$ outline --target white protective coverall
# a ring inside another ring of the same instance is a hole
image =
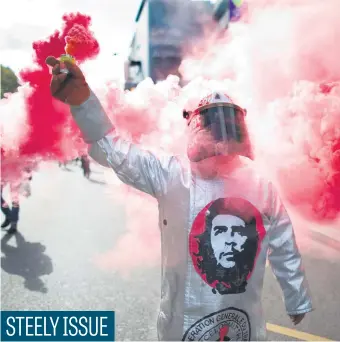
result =
[[[172,341],[176,340],[193,341],[203,340],[220,341],[236,340],[241,341],[265,340],[266,332],[261,303],[261,298],[267,255],[273,271],[282,288],[287,314],[307,313],[313,309],[290,219],[277,194],[270,183],[258,176],[251,166],[251,161],[235,171],[222,177],[211,179],[202,179],[191,171],[189,166],[182,163],[175,157],[165,157],[161,159],[116,135],[113,127],[95,95],[91,93],[90,97],[83,105],[70,107],[72,114],[90,147],[90,156],[99,163],[112,168],[121,181],[156,198],[159,205],[159,225],[161,232],[162,264],[162,277],[160,310],[157,323],[159,340]],[[244,183],[252,185],[244,191]]]

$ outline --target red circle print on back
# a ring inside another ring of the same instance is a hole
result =
[[[266,233],[261,214],[258,209],[248,201],[241,198],[221,198],[211,202],[199,212],[193,223],[189,237],[189,251],[196,271],[207,284],[212,287],[214,293],[225,294],[233,294],[245,292],[247,283],[251,276],[255,266],[257,257],[261,249],[261,243]]]

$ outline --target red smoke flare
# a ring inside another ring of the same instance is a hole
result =
[[[64,24],[61,32],[57,31],[53,34],[43,41],[38,41],[33,43],[34,55],[34,62],[38,67],[22,71],[20,75],[23,81],[29,83],[33,91],[26,99],[26,105],[29,134],[26,140],[21,143],[18,154],[17,162],[15,167],[19,169],[23,169],[24,160],[31,159],[53,159],[62,160],[69,159],[77,155],[79,150],[83,148],[83,144],[80,138],[78,130],[73,123],[69,114],[69,107],[53,99],[49,90],[49,86],[51,77],[49,69],[44,60],[51,55],[57,57],[65,53],[65,49],[66,41],[74,43],[74,49],[73,54],[79,64],[88,59],[96,57],[99,52],[99,45],[89,28],[91,21],[91,17],[79,13],[65,15],[63,17]],[[13,165],[11,173],[14,174]]]
[[[90,32],[83,26],[79,24],[75,24],[68,33],[65,39],[67,44],[65,48],[65,52],[74,56],[77,60],[81,61],[89,58],[89,52],[94,55],[97,55],[99,51],[99,46],[97,41],[92,37]]]

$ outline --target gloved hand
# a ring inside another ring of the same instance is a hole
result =
[[[90,89],[80,68],[76,65],[66,61],[64,63],[67,68],[69,72],[68,74],[60,73],[60,63],[55,57],[49,56],[46,60],[46,64],[54,68],[52,70],[53,75],[51,80],[50,89],[52,96],[61,101],[69,105],[74,106],[78,106],[85,102],[89,98],[90,94]]]
[[[296,325],[300,323],[303,319],[305,316],[304,312],[303,314],[291,315],[289,315],[291,320],[294,325]]]
[[[109,118],[106,114],[98,99],[90,89],[83,74],[78,66],[67,61],[63,62],[67,68],[69,72],[68,74],[60,73],[60,63],[55,57],[48,57],[46,60],[46,64],[53,67],[53,74],[50,87],[52,96],[65,103],[70,105],[71,113],[77,125],[82,133],[84,141],[89,144],[91,144],[98,141],[104,137],[110,132],[114,130],[114,127]]]

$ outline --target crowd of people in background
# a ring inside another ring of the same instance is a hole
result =
[[[32,170],[29,168],[25,168],[22,175],[21,179],[15,180],[11,180],[1,179],[1,210],[5,217],[5,219],[0,228],[7,228],[9,225],[8,233],[12,234],[16,232],[19,219],[20,207],[20,196],[22,195],[28,198],[31,194],[31,190],[30,183],[32,179]],[[3,191],[7,186],[9,193],[10,201],[6,201],[3,195]]]
[[[85,178],[89,179],[91,173],[90,164],[90,160],[88,156],[89,155],[83,155],[70,161],[65,161],[63,162],[59,161],[59,167],[64,168],[64,169],[67,168],[67,165],[70,164],[78,165],[79,162],[82,169]]]
[[[1,150],[1,210],[5,218],[1,225],[2,229],[8,228],[7,232],[11,234],[16,233],[18,224],[20,211],[20,196],[30,197],[31,193],[31,189],[30,185],[32,178],[32,168],[26,168],[23,170],[18,170],[13,166],[16,162],[17,157],[7,155],[2,147]],[[0,89],[1,91],[0,98],[4,99],[6,93],[13,93],[17,91],[19,84],[18,78],[10,68],[0,65],[1,69],[1,76],[2,80]],[[59,167],[66,169],[68,164],[79,165],[82,169],[85,178],[89,179],[91,173],[89,157],[85,154],[71,161],[59,161]],[[15,175],[11,172],[15,169]],[[4,192],[6,192],[6,196],[4,196]]]
[[[5,218],[1,225],[1,229],[9,228],[6,233],[12,234],[16,233],[19,220],[20,206],[20,196],[28,197],[31,196],[31,191],[32,171],[30,168],[26,167],[21,174],[16,180],[10,179],[5,179],[5,177],[1,177],[1,210],[5,217]],[[71,161],[59,162],[59,167],[66,168],[69,163],[80,166],[83,171],[83,176],[89,180],[91,172],[90,165],[90,160],[87,155],[83,155]],[[6,158],[2,157],[1,164],[2,168],[6,166]],[[4,190],[8,190],[9,200],[4,199]]]

